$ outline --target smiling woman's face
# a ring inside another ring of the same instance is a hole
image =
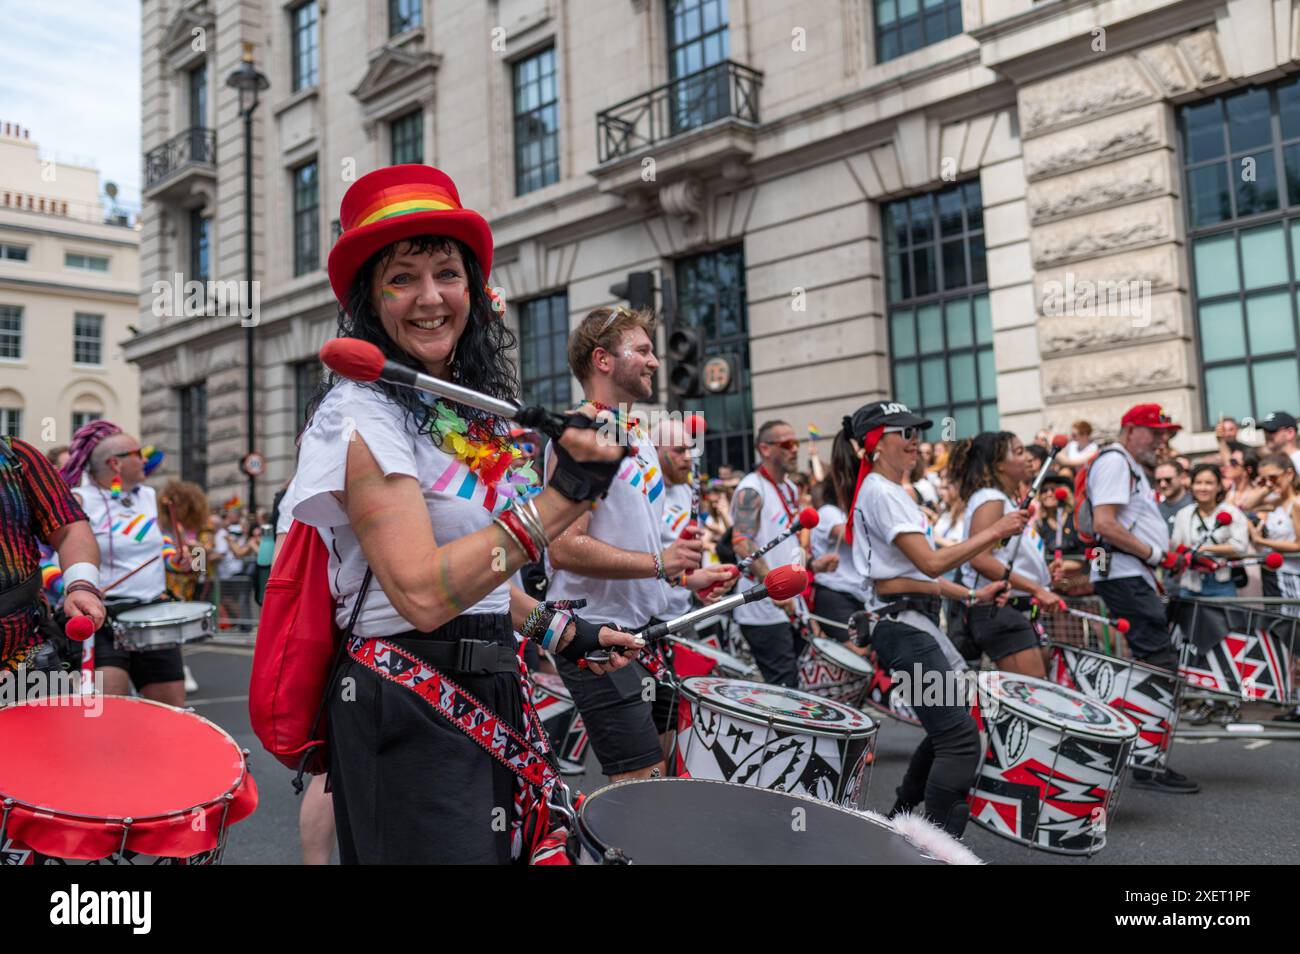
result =
[[[391,260],[376,272],[371,302],[386,334],[401,348],[418,359],[431,375],[444,376],[456,344],[467,325],[471,305],[467,271],[458,249],[453,244],[445,251],[414,252],[408,243],[402,243]]]

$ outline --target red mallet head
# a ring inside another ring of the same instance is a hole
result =
[[[808,586],[808,575],[803,569],[793,566],[782,566],[769,571],[764,579],[763,584],[767,589],[768,598],[778,601],[790,599],[804,591]]]
[[[69,619],[65,627],[65,635],[70,639],[81,643],[95,634],[96,628],[92,619],[87,616],[77,616]]]
[[[797,517],[797,521],[802,529],[812,529],[818,526],[819,522],[819,515],[817,511],[810,506],[801,510]]]
[[[1069,442],[1069,438],[1063,434],[1054,434],[1051,440],[1051,445],[1054,451],[1059,451],[1065,448]]]
[[[1069,497],[1069,492],[1065,487],[1059,486],[1054,489],[1053,494],[1056,500],[1063,503],[1067,501]]]
[[[1219,511],[1216,515],[1215,519],[1217,524],[1220,526],[1227,526],[1231,524],[1233,519],[1230,513],[1223,511]]]
[[[359,339],[343,338],[335,338],[326,343],[319,352],[320,360],[329,368],[345,378],[358,381],[374,381],[380,377],[386,359],[376,345]]]
[[[1268,568],[1275,571],[1283,565],[1284,559],[1281,553],[1275,551],[1268,554],[1264,561],[1264,565]]]
[[[706,431],[706,421],[702,415],[696,413],[688,415],[685,421],[685,428],[689,436],[697,440],[703,437]]]
[[[1117,631],[1121,634],[1127,634],[1130,629],[1130,624],[1128,620],[1121,617],[1116,620],[1115,624]]]

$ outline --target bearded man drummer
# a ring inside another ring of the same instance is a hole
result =
[[[61,472],[88,518],[100,551],[99,576],[109,618],[94,636],[94,668],[101,671],[106,695],[128,695],[132,683],[144,698],[178,707],[185,705],[184,671],[180,647],[145,651],[120,649],[116,646],[111,619],[124,610],[165,601],[167,559],[181,572],[189,569],[184,547],[167,546],[159,523],[155,491],[144,483],[144,464],[139,441],[110,422],[98,419],[83,426],[73,435],[69,457]]]

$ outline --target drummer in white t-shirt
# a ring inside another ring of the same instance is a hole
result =
[[[72,490],[86,514],[100,550],[100,581],[110,618],[125,609],[164,601],[166,595],[166,559],[185,560],[186,547],[173,548],[174,554],[164,555],[163,531],[159,524],[155,490],[144,483],[144,464],[139,441],[105,421],[95,421],[79,430],[72,440],[72,452],[63,471],[65,479],[81,481]],[[184,672],[181,649],[129,650],[117,648],[111,622],[107,621],[94,638],[95,669],[102,673],[105,694],[128,695],[132,684],[145,698],[179,707],[185,703]]]
[[[971,716],[966,681],[953,675],[965,665],[938,626],[940,598],[945,596],[974,603],[992,603],[1003,596],[1006,585],[998,580],[972,592],[943,577],[963,562],[995,545],[1000,538],[1021,532],[1029,519],[1026,511],[1014,511],[960,544],[936,551],[924,513],[903,485],[917,460],[920,432],[932,424],[904,405],[886,400],[867,404],[844,421],[844,433],[852,437],[863,453],[854,499],[850,541],[857,566],[874,584],[872,608],[880,617],[869,636],[880,663],[903,688],[904,700],[914,707],[926,733],[911,760],[890,815],[911,810],[924,801],[927,816],[954,837],[960,837],[969,818],[965,798],[977,774],[982,753],[978,728]],[[942,692],[938,704],[931,686]]]
[[[784,421],[767,421],[759,428],[755,440],[760,466],[741,480],[732,499],[733,543],[737,558],[744,559],[787,531],[800,510],[798,489],[788,476],[797,466],[798,442],[794,429]],[[763,600],[737,607],[732,614],[767,682],[792,688],[798,687],[797,661],[803,645],[792,622],[792,615],[803,611],[801,597],[779,602]],[[739,588],[741,592],[758,585],[770,568],[799,563],[804,559],[797,535],[792,534],[751,565]],[[827,567],[830,558],[823,558]]]
[[[1047,611],[1060,612],[1065,604],[1061,597],[1050,590],[1051,575],[1036,522],[1029,522],[1017,543],[1011,540],[989,553],[980,553],[960,568],[957,583],[975,590],[993,581],[1009,579],[1013,592],[1005,605],[976,606],[965,610],[964,625],[977,647],[992,660],[995,669],[1043,678],[1047,675],[1039,631],[1033,623],[1035,604]],[[1022,484],[1033,483],[1035,463],[1015,434],[1004,432],[985,432],[958,443],[949,462],[951,472],[960,482],[960,495],[965,502],[963,538],[967,538],[989,527],[1006,514],[1018,510],[1015,500]],[[1008,579],[1007,566],[1015,559]]]
[[[819,521],[811,536],[811,555],[815,576],[813,586],[813,607],[823,632],[828,637],[844,643],[855,652],[866,656],[867,650],[848,638],[848,620],[856,612],[862,611],[870,594],[869,582],[854,564],[851,547],[845,538],[860,461],[849,437],[841,431],[836,434],[832,444],[829,474],[824,484],[827,502],[818,510]]]
[[[568,358],[571,369],[584,388],[585,404],[616,417],[603,436],[635,446],[637,452],[625,460],[604,498],[588,513],[579,517],[553,543],[548,554],[553,569],[547,599],[586,599],[583,617],[629,632],[639,632],[652,621],[669,617],[671,587],[699,590],[725,577],[727,571],[714,567],[701,569],[703,546],[698,533],[665,545],[662,538],[665,486],[658,453],[650,436],[630,414],[633,405],[652,396],[658,363],[653,351],[653,314],[621,308],[598,308],[587,315],[569,337]],[[662,692],[640,661],[599,680],[563,658],[555,663],[587,727],[593,750],[610,780],[653,777],[666,771],[664,748],[675,709],[670,693]],[[546,480],[551,481],[555,465],[551,444],[546,451]]]

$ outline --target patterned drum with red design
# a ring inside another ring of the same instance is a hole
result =
[[[968,798],[972,820],[990,831],[1028,846],[1062,854],[1093,854],[1105,846],[1107,827],[1113,817],[1125,768],[1137,731],[1131,721],[1105,704],[1045,680],[999,672],[979,673],[977,699],[971,710],[986,742],[985,755],[978,779]]]
[[[824,637],[813,637],[808,643],[799,661],[799,689],[856,707],[862,705],[870,685],[873,669],[864,656],[860,656],[844,644]]]
[[[1183,682],[1173,672],[1129,659],[1122,659],[1090,650],[1052,642],[1049,680],[1103,702],[1127,716],[1137,726],[1138,734],[1130,760],[1131,766],[1160,771],[1164,769],[1180,711]]]
[[[561,773],[567,775],[582,775],[585,770],[585,759],[590,739],[584,723],[562,678],[553,674],[533,672],[528,675],[532,685],[533,701],[556,755]]]
[[[693,677],[681,683],[675,761],[678,776],[725,781],[800,794],[853,807],[864,806],[877,725],[867,714],[843,704],[797,690],[754,682],[710,677]]]
[[[874,710],[906,724],[920,726],[920,721],[913,707],[903,700],[900,686],[894,684],[888,672],[880,666],[874,649],[869,649],[867,661],[871,671],[866,692],[861,704]]]

